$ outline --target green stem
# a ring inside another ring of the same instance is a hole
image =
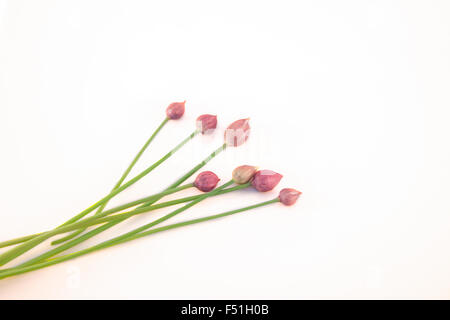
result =
[[[19,250],[15,254],[25,252],[32,248],[38,244],[58,234],[64,233],[86,227],[87,226],[94,221],[98,219],[101,214],[105,215],[104,213],[98,214],[100,215],[90,217],[80,221],[69,224],[64,225],[46,232],[26,242],[20,246],[18,246]],[[153,198],[157,199],[162,197],[168,194],[174,193],[185,189],[193,187],[192,183],[178,187],[166,190],[153,196]],[[13,253],[15,248],[9,251]],[[141,213],[145,211],[142,209]],[[148,208],[146,208],[148,212]]]
[[[196,196],[186,197],[156,204],[146,207],[141,207],[134,210],[128,212],[124,212],[119,214],[106,216],[105,215],[89,217],[81,220],[72,224],[64,226],[56,230],[57,234],[68,232],[79,228],[83,228],[118,220],[122,221],[131,217],[137,215],[170,206],[187,202],[196,201],[204,195],[198,195]],[[234,191],[246,188],[250,185],[249,183],[241,185],[237,185],[237,186],[219,190],[217,193],[209,195],[211,197]]]
[[[42,233],[35,233],[37,234],[33,234],[26,236],[16,238],[1,242],[0,244],[0,248],[2,248],[25,242],[36,237],[40,235]]]
[[[201,162],[194,167],[184,175],[168,187],[169,189],[177,186],[182,183],[186,180],[201,168],[204,166],[212,159],[226,149],[227,145],[228,144],[224,144],[214,151],[207,157]],[[149,201],[145,203],[141,206],[149,206],[155,202]]]
[[[124,172],[111,191],[111,192],[119,188],[122,184],[130,172],[141,156],[159,132],[170,119],[166,117],[146,142],[137,154]],[[51,243],[53,246],[71,239],[84,232],[85,230],[81,229],[77,231],[60,239],[56,240]],[[106,206],[109,200],[107,200],[97,209],[96,214],[101,213]]]
[[[92,247],[59,257],[54,258],[50,260],[29,266],[12,268],[3,270],[0,274],[0,279],[1,279],[21,274],[40,269],[66,261],[70,260],[83,255],[126,242],[160,232],[207,221],[220,218],[267,205],[274,203],[279,202],[278,198],[253,205],[229,211],[219,214],[196,219],[194,219],[157,228],[142,232],[132,234],[125,237],[121,236],[101,243]]]
[[[77,221],[99,206],[104,202],[110,200],[114,196],[127,188],[142,178],[166,160],[186,143],[196,136],[200,132],[196,129],[189,137],[184,140],[159,160],[149,167],[132,179],[115,190],[98,202],[74,217],[70,219],[65,223],[61,226],[67,225]],[[30,250],[45,240],[47,239],[40,236],[31,239],[26,242],[11,249],[0,255],[0,267],[19,256],[24,253]]]
[[[160,159],[136,176],[120,187],[116,189],[106,196],[87,209],[65,222],[63,225],[72,223],[80,219],[101,205],[105,202],[110,200],[113,197],[138,181],[152,171],[166,160],[188,142],[200,132],[196,130]]]
[[[74,246],[87,240],[102,232],[111,228],[125,220],[126,220],[126,216],[125,218],[117,219],[90,231],[72,240],[64,245],[65,250],[74,247]],[[217,155],[222,151],[226,149],[226,144],[224,144],[213,152],[201,162],[189,171],[184,175],[169,186],[166,190],[174,188],[178,186],[190,177],[197,171]],[[154,198],[146,202],[141,206],[137,209],[147,207],[151,205],[161,198]],[[59,247],[55,248],[58,250]]]
[[[147,212],[170,206],[191,201],[198,200],[202,195],[187,197],[165,202],[142,208],[139,208],[132,211],[110,216],[102,217],[96,217],[96,216],[87,218],[61,228],[66,228],[64,232],[67,232],[82,227],[87,227],[111,221],[115,221],[119,219],[122,221],[130,217]],[[70,248],[79,243],[78,238],[46,252],[19,265],[16,267],[22,267],[38,263],[56,255]],[[221,190],[218,193],[211,195],[211,197],[230,192],[239,190],[247,187],[251,184],[243,184]]]
[[[94,217],[97,219],[107,216],[140,204],[151,200],[155,199],[155,195],[152,195],[109,209]],[[195,195],[169,201],[150,206],[151,210],[150,211],[170,206],[187,202],[197,199],[201,195]],[[13,239],[6,241],[0,243],[0,248],[9,246],[27,241],[44,233],[35,234]],[[228,188],[220,191],[217,195],[224,194],[233,191],[242,189],[248,187],[249,183],[248,184],[238,185],[234,187]],[[176,188],[172,189],[169,189],[160,193],[161,194],[170,194]],[[86,218],[78,222],[81,222],[91,218]],[[183,189],[188,186],[189,185],[184,185]]]
[[[115,185],[111,191],[113,191],[121,186],[124,181],[130,172],[131,170],[140,158],[149,145],[154,139],[159,132],[169,120],[170,119],[166,117],[161,123],[159,126],[150,137],[134,158]],[[98,209],[96,213],[101,213],[106,206],[108,202],[109,201],[105,201]]]
[[[159,232],[198,223],[216,219],[235,214],[241,212],[246,211],[263,206],[274,203],[279,202],[279,198],[278,197],[271,200],[263,202],[253,205],[233,210],[218,214],[200,218],[189,220],[182,222],[169,225],[136,234],[129,237],[114,244],[117,244],[126,242],[143,237]]]
[[[113,240],[122,239],[150,228],[155,225],[160,223],[186,210],[196,204],[213,195],[217,194],[221,190],[227,187],[234,182],[231,180],[223,185],[208,193],[203,194],[197,199],[170,213],[152,222],[133,230],[118,237],[112,239],[100,244],[105,245]],[[128,218],[130,216],[126,216],[117,219],[112,222],[120,222]],[[148,206],[147,208],[142,208],[142,210],[148,210]],[[65,227],[70,229],[70,225]],[[28,260],[27,264],[31,263]],[[105,225],[100,227],[101,228],[107,225]],[[34,263],[37,261],[35,259]]]
[[[72,240],[64,245],[65,250],[66,250],[93,237],[98,234],[118,224],[127,218],[120,218],[103,225],[84,234],[79,237]],[[180,178],[170,185],[167,189],[172,189],[178,186],[186,180],[207,163],[222,151],[226,149],[226,143],[221,146],[213,152],[201,162],[193,168]],[[142,207],[147,207],[159,200],[161,198],[155,198],[151,200],[146,202],[140,207],[138,209]],[[37,238],[34,238],[17,247],[13,249],[8,251],[2,255],[0,255],[0,260],[1,262],[2,256],[15,249],[25,245],[30,242],[31,242]],[[14,258],[6,257],[10,260],[7,261],[10,261]]]

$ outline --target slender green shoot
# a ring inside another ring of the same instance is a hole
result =
[[[111,228],[120,223],[128,218],[127,216],[119,218],[98,227],[66,243],[62,246],[58,247],[51,251],[53,256],[53,252],[61,252],[69,249],[89,239],[102,232]],[[224,144],[213,152],[201,162],[190,170],[184,175],[169,186],[166,190],[175,188],[178,186],[190,177],[207,163],[221,152],[226,149],[226,144]],[[158,201],[161,197],[157,198],[152,198],[136,209],[144,208],[148,207]]]
[[[148,196],[104,211],[100,214],[94,217],[97,219],[108,216],[113,214],[149,201],[162,194],[170,194],[174,192],[174,189],[180,190],[184,189],[189,186],[187,185],[186,185],[172,189],[169,189],[160,193],[160,194]],[[152,205],[150,211],[195,200],[201,195],[195,195],[160,203]],[[0,243],[0,248],[1,248],[21,243],[27,241],[44,233],[45,232],[30,235],[5,241]],[[249,183],[246,184],[240,185],[222,190],[216,195],[223,194],[248,187]],[[92,218],[86,218],[77,222],[85,221]],[[135,213],[132,215],[139,214],[135,211],[131,211]],[[140,213],[147,212],[148,211],[143,211]],[[88,225],[91,226],[98,223]],[[118,215],[114,215],[117,217]],[[90,221],[94,221],[94,219]]]
[[[166,116],[164,119],[139,151],[132,161],[126,169],[111,191],[112,192],[120,187],[134,166],[150,144],[154,139],[159,132],[170,119]],[[84,232],[85,230],[81,229],[77,231],[60,239],[56,240],[51,243],[53,246],[71,239]],[[109,200],[107,200],[101,205],[97,208],[96,215],[102,212],[106,206]]]
[[[278,197],[274,199],[238,209],[233,210],[218,214],[196,219],[189,220],[182,222],[148,230],[149,231],[131,232],[82,250],[39,263],[23,267],[16,267],[3,270],[0,274],[0,279],[2,279],[36,270],[51,266],[57,264],[100,250],[126,242],[160,232],[182,227],[208,221],[221,218],[241,212],[249,210],[279,202],[279,198]]]
[[[196,130],[184,140],[159,160],[123,185],[115,190],[98,202],[74,217],[70,219],[59,227],[67,225],[77,221],[102,204],[106,201],[110,200],[114,196],[127,188],[138,181],[166,160],[173,154],[177,151],[186,143],[196,136],[200,131]],[[30,250],[47,239],[45,236],[41,235],[37,237],[29,240],[11,249],[0,255],[0,266],[1,266],[11,261],[19,256],[24,253]]]
[[[126,212],[115,215],[103,217],[96,217],[96,216],[83,219],[73,224],[62,227],[68,230],[73,230],[80,227],[87,227],[100,224],[111,221],[123,220],[136,215],[151,211],[170,206],[192,201],[199,199],[203,195],[197,195],[173,200],[156,204],[146,207],[139,208],[129,212]],[[70,248],[79,243],[78,238],[52,249],[17,266],[18,267],[22,267],[38,263],[50,258]],[[210,197],[215,196],[234,191],[243,189],[249,186],[251,184],[247,184],[239,185],[221,190]]]

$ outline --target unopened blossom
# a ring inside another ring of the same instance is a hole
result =
[[[213,131],[217,126],[217,116],[215,115],[205,114],[199,116],[196,121],[196,126],[199,131],[203,134]]]
[[[204,171],[204,172],[199,173],[194,182],[194,186],[201,191],[206,192],[208,192],[214,189],[219,181],[220,180],[216,174],[215,174],[211,171]]]
[[[240,184],[244,184],[250,181],[253,177],[257,171],[258,169],[257,167],[248,165],[243,165],[235,168],[232,173],[232,178],[235,183]]]
[[[229,125],[225,131],[224,138],[225,143],[229,146],[234,146],[234,147],[242,145],[248,138],[250,133],[249,118],[241,119],[234,122]]]
[[[166,114],[169,119],[176,120],[182,117],[185,111],[185,105],[186,101],[182,102],[176,102],[172,103],[168,106],[166,110]]]
[[[262,192],[266,192],[271,190],[276,187],[276,186],[280,181],[282,177],[282,175],[273,171],[269,170],[260,170],[255,173],[255,174],[252,181],[252,186],[258,191]]]
[[[297,200],[301,194],[301,192],[291,188],[285,188],[280,191],[279,196],[280,202],[288,206],[293,205]]]

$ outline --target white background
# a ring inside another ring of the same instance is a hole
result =
[[[184,118],[165,127],[134,170],[133,175],[155,161],[194,129],[195,118],[202,113],[218,114],[219,127],[213,136],[199,136],[155,171],[111,202],[111,206],[162,190],[221,144],[223,129],[233,120],[251,116],[252,136],[245,146],[228,150],[206,165],[226,182],[235,166],[246,163],[281,172],[285,176],[276,190],[265,195],[250,191],[210,199],[181,214],[174,221],[210,214],[270,199],[283,187],[294,187],[304,192],[300,201],[292,208],[277,204],[224,219],[155,235],[39,271],[0,281],[0,298],[209,298],[450,298],[450,180],[449,123],[450,93],[450,5],[448,1],[102,1],[0,1],[0,220],[0,236],[4,240],[54,227],[106,194],[144,142],[164,117],[165,107],[172,101],[187,100]],[[77,248],[115,236],[165,213],[171,209],[140,216]],[[24,261],[49,247],[47,242],[24,257]]]

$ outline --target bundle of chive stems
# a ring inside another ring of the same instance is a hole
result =
[[[266,192],[274,189],[281,179],[282,175],[270,170],[258,170],[256,166],[244,165],[235,168],[229,181],[218,186],[219,179],[212,171],[205,171],[198,174],[193,182],[185,183],[191,177],[211,160],[229,147],[238,147],[247,141],[250,132],[249,119],[241,119],[234,122],[227,127],[224,134],[224,143],[217,148],[202,161],[159,193],[153,194],[143,198],[108,209],[105,208],[111,199],[147,175],[174,154],[188,142],[200,134],[206,134],[214,130],[217,125],[217,116],[207,114],[197,117],[195,130],[160,159],[135,176],[127,180],[129,173],[152,142],[168,121],[180,119],[185,111],[185,101],[171,103],[166,110],[166,115],[163,120],[130,163],[110,192],[101,199],[57,227],[38,233],[0,242],[0,248],[7,248],[0,256],[0,279],[6,278],[44,268],[100,250],[154,234],[160,232],[217,219],[256,208],[280,202],[285,205],[293,205],[302,193],[294,189],[286,188],[281,190],[277,197],[270,200],[258,203],[217,214],[158,227],[154,227],[208,198],[252,187],[259,192]],[[67,254],[64,252],[93,237],[134,216],[155,210],[180,204],[184,205],[153,221],[135,229],[87,248]],[[7,268],[3,267],[16,259],[48,239],[52,239],[51,249],[22,263]],[[190,188],[197,188],[201,193],[197,195],[161,202],[162,197]]]

